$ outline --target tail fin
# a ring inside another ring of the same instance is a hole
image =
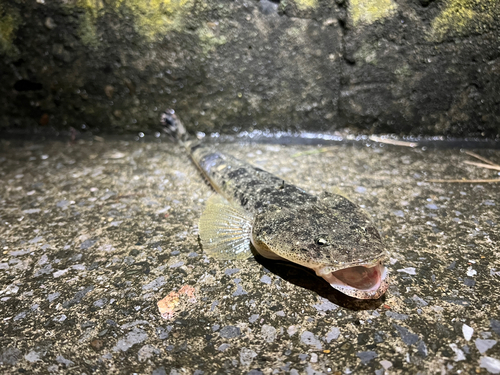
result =
[[[165,132],[170,135],[173,139],[181,143],[187,141],[188,135],[184,126],[180,120],[176,115],[174,109],[168,109],[161,114],[161,120],[160,118],[161,124]]]

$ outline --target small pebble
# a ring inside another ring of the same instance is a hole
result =
[[[474,330],[473,328],[465,324],[463,324],[462,329],[463,335],[466,341],[470,341],[470,340],[472,337]]]
[[[104,342],[100,339],[95,338],[90,342],[90,346],[93,350],[97,352],[101,350],[103,347],[104,346]]]

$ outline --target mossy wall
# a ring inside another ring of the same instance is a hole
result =
[[[160,109],[174,107],[191,130],[210,132],[231,132],[254,129],[331,131],[347,127],[359,132],[390,132],[400,134],[419,134],[496,137],[500,132],[500,0],[283,0],[279,1],[151,0],[81,0],[47,1],[0,0],[0,129],[69,128],[111,132],[152,131],[156,129]]]

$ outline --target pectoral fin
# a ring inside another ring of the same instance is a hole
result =
[[[222,260],[237,259],[246,259],[252,255],[250,247],[252,226],[252,216],[245,211],[233,205],[220,195],[214,194],[208,199],[206,207],[199,221],[199,233],[204,251],[214,258]]]

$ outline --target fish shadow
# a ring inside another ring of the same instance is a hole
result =
[[[348,296],[333,288],[323,278],[319,277],[311,270],[307,268],[287,261],[275,260],[271,260],[263,257],[257,253],[253,248],[255,262],[256,261],[271,272],[285,280],[299,287],[310,290],[316,293],[320,296],[339,306],[353,311],[368,310],[375,310],[386,301],[385,294],[378,299],[359,299]]]

